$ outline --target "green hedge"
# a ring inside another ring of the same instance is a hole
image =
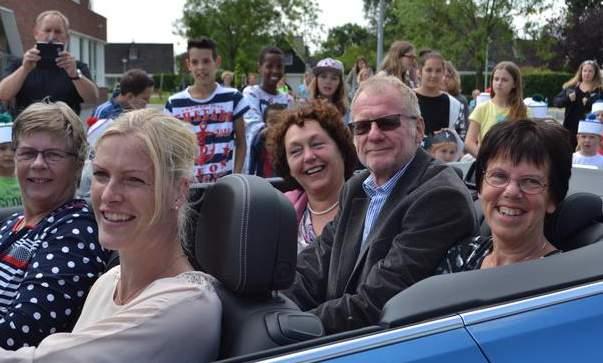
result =
[[[531,70],[525,72],[522,74],[524,86],[523,92],[524,98],[537,94],[541,94],[548,100],[549,106],[552,106],[553,97],[560,92],[563,83],[569,80],[574,75],[570,73],[546,71]],[[470,97],[472,91],[475,87],[476,75],[472,74],[461,75],[462,93],[467,96]],[[481,90],[483,87],[483,83],[479,88]]]
[[[476,80],[477,76],[474,74],[462,74],[461,76],[461,80],[462,94],[467,96],[470,97],[474,88],[476,88]],[[481,91],[483,87],[483,84],[478,87]]]
[[[541,94],[547,99],[549,106],[552,106],[553,98],[561,91],[563,83],[569,80],[573,75],[573,74],[562,72],[531,72],[523,75],[524,85],[524,97],[528,97],[537,94]]]

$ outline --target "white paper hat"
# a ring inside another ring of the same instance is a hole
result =
[[[5,124],[0,124],[0,143],[12,142],[12,123],[7,123]]]
[[[596,113],[594,112],[599,112],[603,111],[603,100],[597,100],[592,106],[591,112]]]
[[[328,70],[333,70],[342,74],[343,74],[344,68],[343,64],[341,61],[334,59],[330,58],[327,58],[320,60],[314,68],[313,70],[316,75],[318,75],[321,71]]]
[[[580,121],[578,127],[578,133],[594,134],[599,135],[603,134],[603,123],[601,123],[597,121]]]

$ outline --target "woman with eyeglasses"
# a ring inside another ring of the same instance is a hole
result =
[[[349,132],[341,121],[340,113],[328,100],[310,100],[298,108],[281,111],[277,125],[269,131],[268,138],[272,146],[272,156],[276,172],[288,182],[294,185],[295,189],[286,194],[296,210],[298,221],[298,252],[312,244],[321,233],[326,224],[332,220],[339,210],[339,194],[344,183],[352,174],[357,164],[356,152]]]
[[[554,106],[565,108],[564,123],[564,127],[570,131],[572,145],[575,150],[577,141],[576,137],[578,128],[579,121],[584,119],[591,110],[592,105],[595,101],[603,96],[603,81],[599,66],[595,60],[587,60],[582,62],[573,78],[563,84],[562,90],[554,99]]]
[[[544,236],[544,223],[546,215],[554,212],[556,208],[566,195],[571,174],[572,151],[567,130],[555,122],[535,121],[528,119],[518,121],[499,123],[492,127],[484,139],[476,160],[476,183],[478,187],[480,203],[487,223],[491,230],[491,237],[478,237],[459,243],[450,249],[438,268],[438,273],[448,273],[496,267],[549,256],[561,252]]]
[[[97,225],[91,208],[85,200],[74,198],[76,189],[87,152],[86,134],[80,120],[66,103],[35,103],[26,108],[14,121],[12,133],[16,174],[21,192],[23,212],[12,215],[1,223],[0,230],[0,348],[15,350],[24,346],[35,346],[46,336],[54,333],[71,331],[77,319],[89,289],[104,269],[108,254],[98,243]]]

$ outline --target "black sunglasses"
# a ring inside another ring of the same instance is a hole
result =
[[[362,135],[366,134],[370,131],[373,121],[381,131],[389,131],[397,129],[401,124],[401,118],[404,117],[410,119],[417,119],[417,116],[405,116],[401,114],[393,114],[395,115],[390,115],[371,120],[363,120],[349,123],[349,127],[353,135]]]

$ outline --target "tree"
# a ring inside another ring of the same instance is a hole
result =
[[[312,41],[317,37],[317,33],[320,29],[316,22],[317,6],[315,0],[188,0],[185,4],[182,18],[176,23],[178,33],[188,38],[197,38],[201,36],[207,36],[216,41],[223,60],[223,68],[234,70],[236,66],[247,71],[255,69],[258,54],[263,46],[274,44],[277,39],[289,39],[297,35],[304,35],[308,41]]]
[[[562,50],[567,59],[567,64],[572,71],[578,68],[581,62],[587,59],[603,60],[603,28],[601,25],[601,20],[603,16],[603,3],[599,0],[566,0],[567,9],[565,15],[564,20],[556,23],[561,24]]]
[[[514,17],[531,15],[540,13],[550,0],[393,0],[390,10],[394,15],[394,19],[386,22],[385,38],[389,41],[393,41],[392,37],[411,41],[418,47],[427,47],[441,51],[445,57],[471,67],[479,73],[484,67],[486,60],[486,47],[492,52],[504,53],[503,46],[510,45],[514,35],[512,21]],[[370,4],[374,7],[378,0],[365,0],[365,5]],[[507,58],[512,58],[510,53]]]
[[[357,24],[347,23],[347,24],[329,29],[326,40],[322,42],[320,51],[315,56],[319,58],[331,57],[336,58],[342,61],[347,69],[351,68],[357,57],[364,56],[370,63],[374,62],[375,36],[367,29]]]

